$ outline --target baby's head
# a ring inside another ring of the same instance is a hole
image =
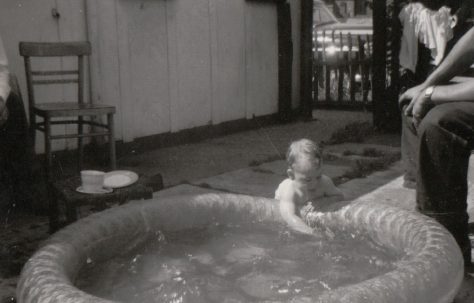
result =
[[[298,182],[304,184],[311,183],[312,181],[316,181],[321,177],[322,159],[322,149],[314,142],[307,139],[301,139],[291,143],[288,150],[287,155],[288,170],[287,171],[289,177]]]

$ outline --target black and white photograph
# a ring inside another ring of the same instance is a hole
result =
[[[0,0],[0,303],[473,303],[474,298],[474,0]]]

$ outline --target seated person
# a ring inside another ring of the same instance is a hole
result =
[[[401,31],[396,33],[401,34],[399,59],[401,76],[398,84],[401,92],[425,81],[425,80],[449,53],[453,46],[473,25],[467,21],[473,6],[474,0],[441,0],[433,1],[411,1],[402,7],[399,16],[399,20],[402,27]],[[416,155],[411,152],[413,148],[407,134],[403,131],[401,140],[402,156],[405,171],[404,180],[404,187],[415,188],[417,165]]]
[[[31,192],[32,181],[31,164],[31,156],[28,135],[28,125],[23,103],[19,93],[11,84],[15,84],[14,77],[10,76],[8,68],[8,62],[1,38],[0,36],[0,213],[5,214],[15,208],[26,210],[31,210],[31,203],[32,199]]]
[[[301,139],[290,144],[287,154],[288,171],[287,169],[288,178],[281,182],[275,193],[275,199],[280,200],[280,212],[283,218],[293,230],[312,235],[313,229],[306,224],[304,220],[309,213],[321,209],[322,204],[340,201],[344,199],[343,193],[337,188],[329,177],[322,174],[322,153],[320,147],[312,141],[307,139]]]
[[[468,235],[469,229],[467,207],[467,191],[468,187],[467,176],[470,156],[474,146],[474,78],[467,78],[461,79],[457,77],[470,68],[474,63],[474,29],[471,29],[459,40],[442,62],[423,83],[408,90],[399,97],[400,106],[403,110],[403,133],[410,142],[409,146],[416,162],[417,171],[416,178],[416,197],[417,209],[422,213],[435,219],[449,230],[456,240],[463,254],[466,268],[472,271],[471,260],[471,243]]]

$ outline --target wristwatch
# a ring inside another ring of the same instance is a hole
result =
[[[430,101],[431,99],[431,97],[434,91],[435,86],[430,86],[427,88],[426,89],[424,93],[425,98],[429,99]]]

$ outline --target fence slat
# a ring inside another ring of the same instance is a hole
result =
[[[315,64],[313,68],[312,83],[313,81],[313,103],[318,101],[319,95],[319,82],[322,75],[320,73],[320,69],[318,65],[320,58],[318,50],[319,46],[318,39],[318,33],[316,32],[317,33],[313,33],[313,46],[314,51],[313,52],[313,56],[314,60],[313,61]],[[316,37],[314,37],[315,34]]]
[[[344,98],[344,90],[343,92],[344,84],[344,76],[346,67],[346,63],[344,51],[343,46],[344,48],[342,32],[340,32],[339,35],[339,49],[338,57],[341,57],[340,61],[341,63],[338,69],[338,102],[342,102]]]
[[[365,57],[364,48],[360,35],[359,34],[357,38],[358,42],[358,49],[359,47],[358,54],[360,63],[358,65],[359,72],[361,77],[361,93],[363,97],[365,93],[364,65],[363,60],[364,62]]]
[[[324,66],[325,72],[325,97],[326,101],[330,101],[331,100],[330,91],[330,75],[331,71],[329,65],[327,61],[326,42],[326,31],[323,31],[323,47],[322,52],[325,64]]]
[[[367,84],[364,101],[367,103],[368,101],[368,96],[370,89],[371,91],[372,79],[372,75],[371,66],[372,68],[371,60],[373,53],[373,41],[371,41],[372,36],[368,35],[366,36],[367,42],[367,49],[368,47],[367,55],[368,53],[367,58],[370,60],[367,60],[366,65],[366,84]]]
[[[349,47],[348,54],[348,59],[349,77],[349,81],[350,81],[349,85],[350,93],[349,91],[350,98],[350,102],[355,102],[355,80],[354,69],[353,60],[352,55],[353,57],[352,50],[353,45],[352,42],[352,37],[351,33],[348,33],[348,49]]]
[[[372,44],[370,35],[354,35],[350,33],[345,34],[331,30],[323,30],[315,33],[313,46],[315,52],[313,66],[313,91],[314,101],[318,106],[355,107],[361,106],[366,107],[370,101],[368,97],[371,89],[371,70]],[[359,77],[360,73],[360,80],[355,76]]]

